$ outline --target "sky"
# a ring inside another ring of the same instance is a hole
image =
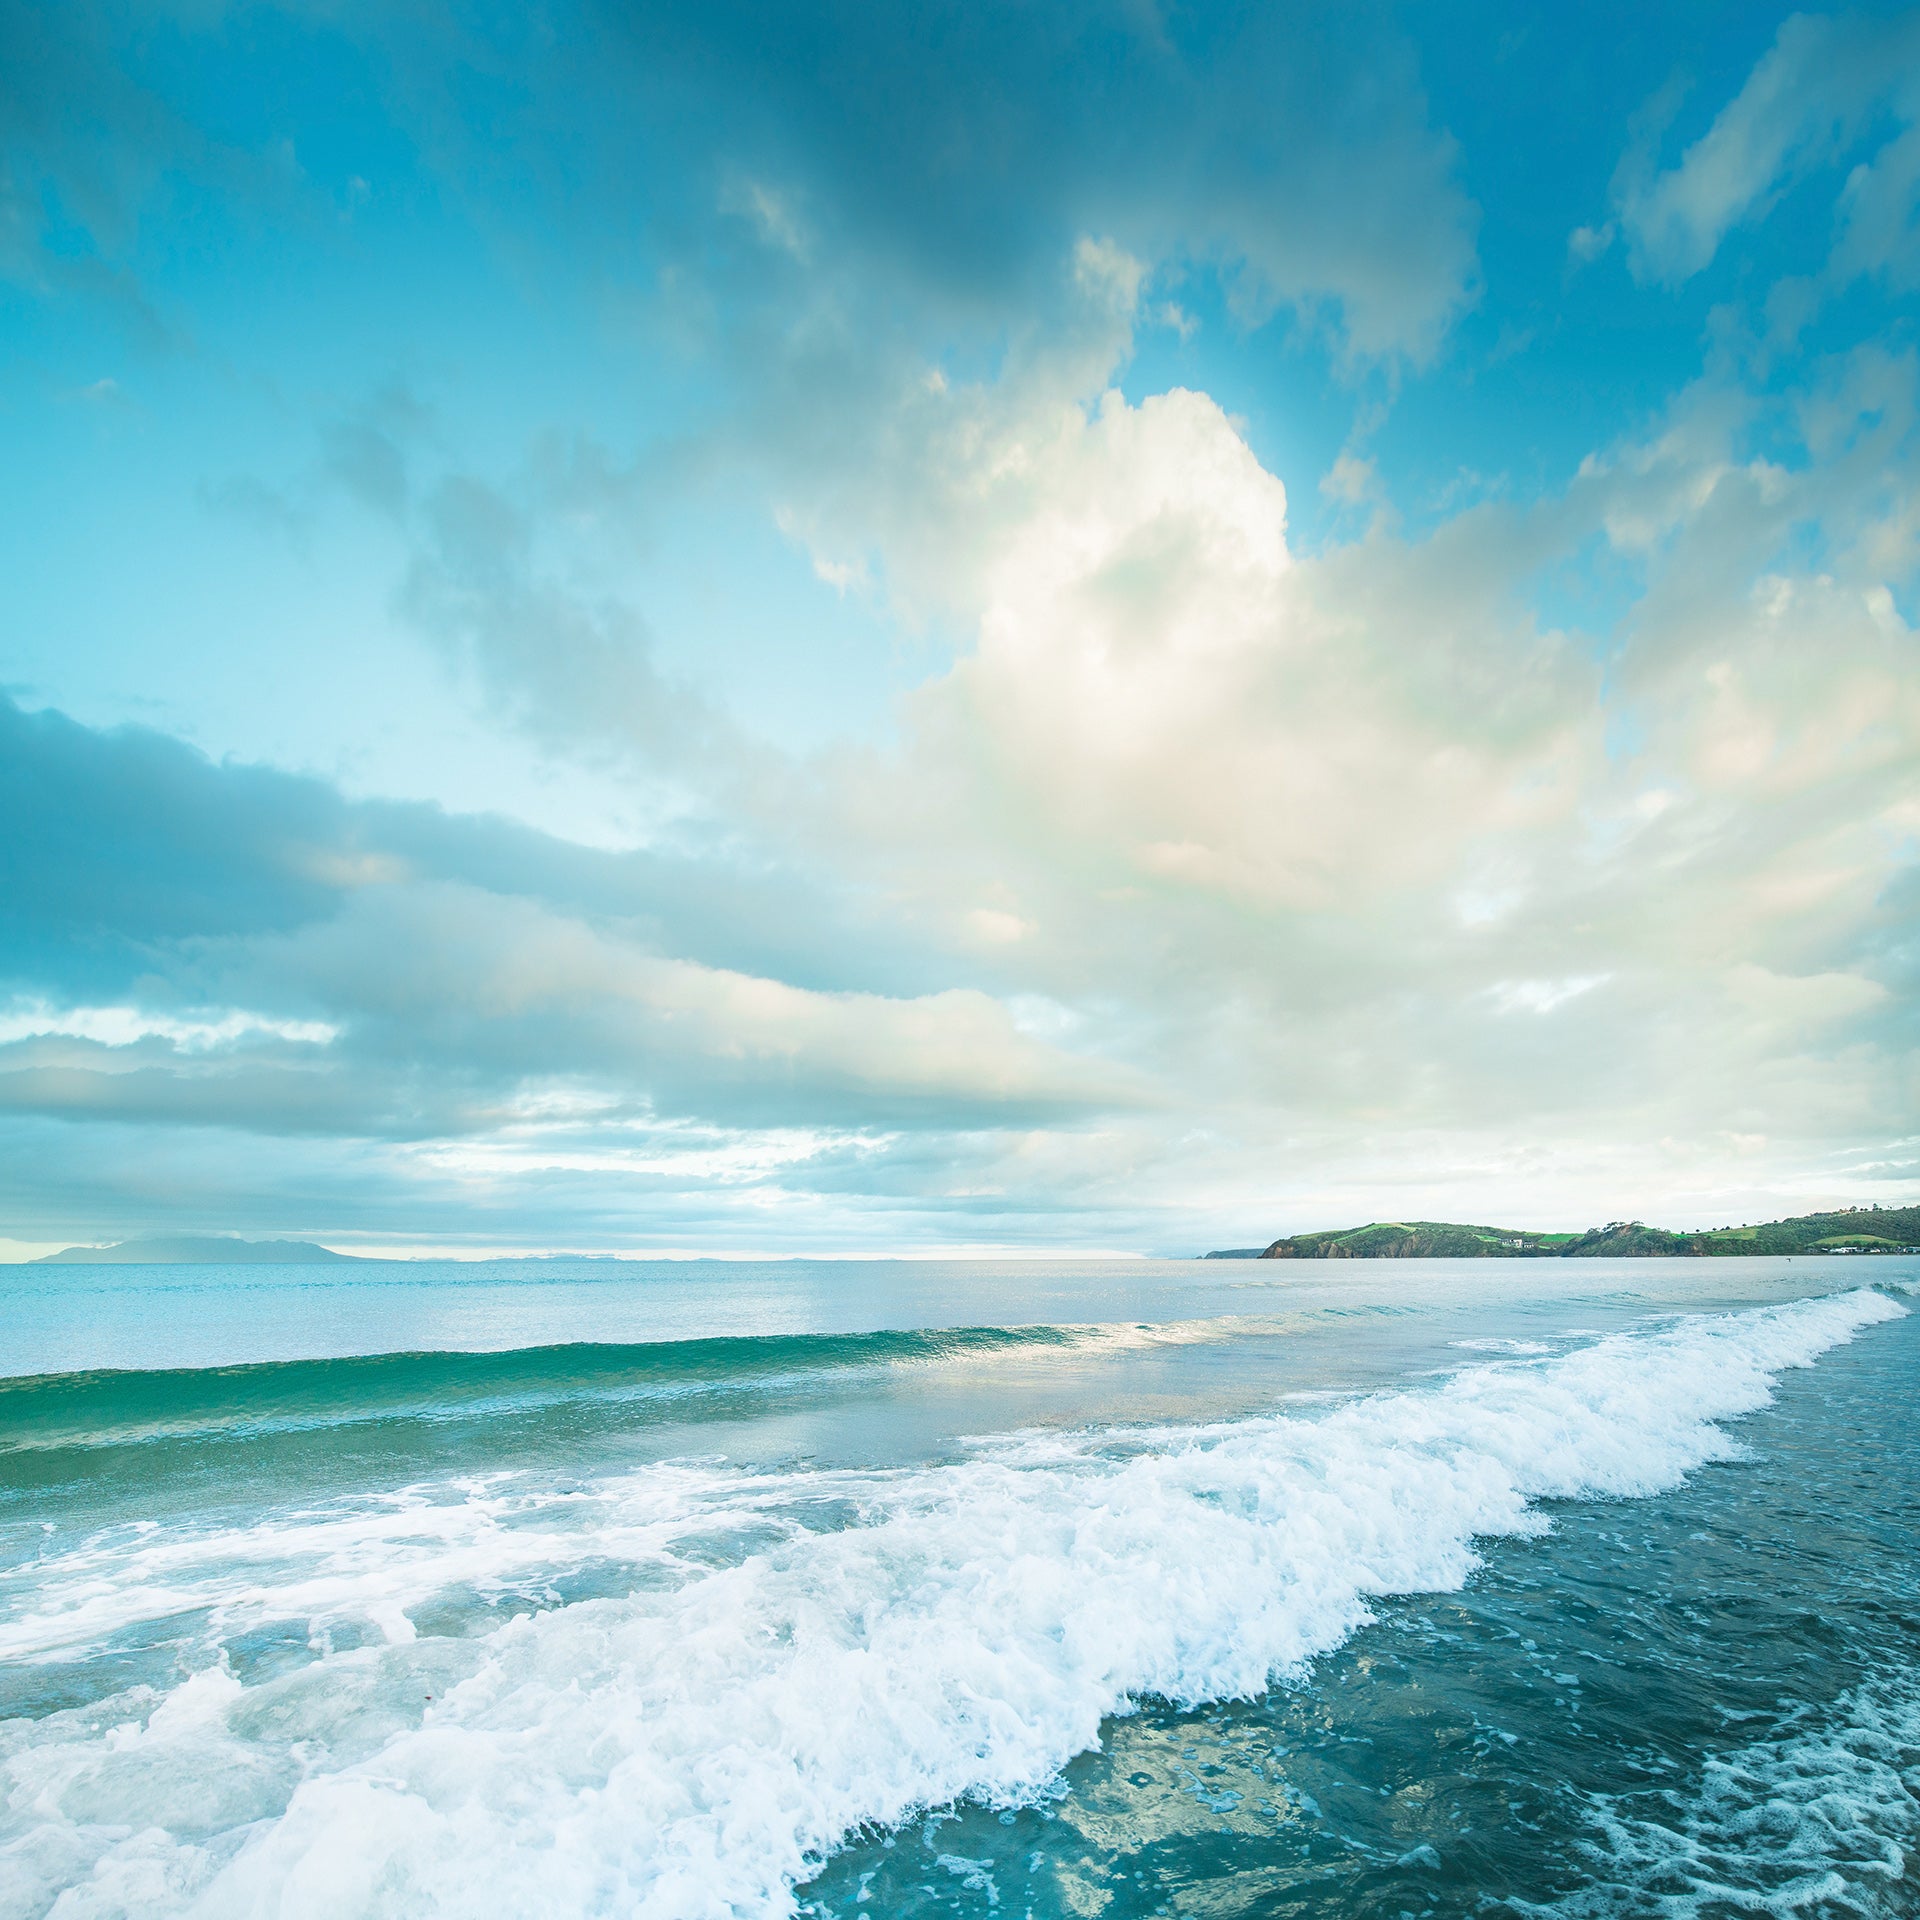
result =
[[[1920,1195],[1920,359],[1920,10],[1789,13],[1758,5],[1160,5],[1158,0],[742,0],[736,5],[0,1],[0,1258],[162,1232],[313,1236],[350,1252],[1186,1253],[1375,1218],[1698,1227]]]

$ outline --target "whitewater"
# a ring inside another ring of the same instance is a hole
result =
[[[849,1326],[860,1276],[735,1310],[788,1324],[718,1336],[344,1353],[221,1292],[177,1334],[184,1352],[240,1346],[211,1365],[18,1372],[1,1382],[0,1914],[631,1915],[677,1920],[867,1911],[1220,1912],[1365,1908],[1372,1894],[1311,1858],[1326,1811],[1272,1726],[1346,1686],[1415,1599],[1493,1591],[1503,1549],[1551,1596],[1562,1536],[1606,1513],[1648,1511],[1764,1459],[1757,1422],[1795,1376],[1904,1330],[1906,1271],[1802,1262],[1752,1274],[1586,1273],[1475,1276],[1433,1269],[1279,1285],[1260,1276],[1080,1276],[1074,1303],[1203,1307],[1188,1314],[897,1328]],[[1570,1766],[1553,1802],[1564,1832],[1535,1879],[1454,1892],[1566,1913],[1903,1911],[1914,1822],[1912,1643],[1897,1619],[1871,1670],[1836,1657],[1825,1689],[1679,1739],[1665,1778]],[[1452,1832],[1396,1851],[1367,1812],[1335,1824],[1345,1857],[1384,1877],[1381,1911],[1445,1911]],[[621,1332],[691,1327],[683,1275]],[[1255,1760],[1162,1764],[1229,1723]],[[1032,1301],[1018,1275],[959,1276],[951,1297]],[[1481,1737],[1490,1754],[1552,1745],[1527,1722]],[[56,1301],[29,1335],[49,1351],[74,1338]],[[1423,1686],[1443,1701],[1453,1673],[1440,1636]],[[487,1305],[502,1341],[537,1301]],[[1371,1720],[1353,1745],[1414,1736]],[[1911,1595],[1912,1566],[1888,1565],[1888,1593]],[[1154,1852],[1177,1815],[1182,1864]],[[1272,1870],[1231,1894],[1263,1845]]]

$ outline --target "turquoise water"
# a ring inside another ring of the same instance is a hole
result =
[[[1668,1915],[1920,1913],[1920,1322],[1906,1313],[1920,1261],[1515,1262],[1511,1263],[877,1263],[5,1269],[0,1286],[0,1914],[387,1915]]]

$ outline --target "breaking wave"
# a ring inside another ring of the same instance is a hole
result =
[[[0,1837],[24,1913],[141,1914],[643,1915],[685,1920],[792,1914],[795,1889],[846,1837],[964,1797],[1007,1806],[1039,1795],[1109,1717],[1153,1695],[1183,1705],[1254,1694],[1343,1642],[1384,1595],[1458,1588],[1476,1564],[1476,1540],[1546,1531],[1541,1499],[1646,1497],[1739,1448],[1721,1424],[1765,1405],[1775,1377],[1905,1308],[1864,1290],[1609,1337],[1555,1357],[1503,1357],[1429,1386],[1207,1426],[1004,1436],[937,1467],[770,1472],[685,1461],[573,1482],[517,1474],[444,1481],[232,1525],[113,1530],[43,1551],[14,1573],[0,1660],[67,1666],[169,1636],[191,1669],[4,1729]]]

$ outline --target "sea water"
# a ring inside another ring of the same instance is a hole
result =
[[[1920,1261],[1807,1259],[1661,1262],[558,1263],[270,1268],[12,1268],[0,1273],[0,1915],[893,1916],[1912,1915],[1920,1912],[1920,1421]]]

